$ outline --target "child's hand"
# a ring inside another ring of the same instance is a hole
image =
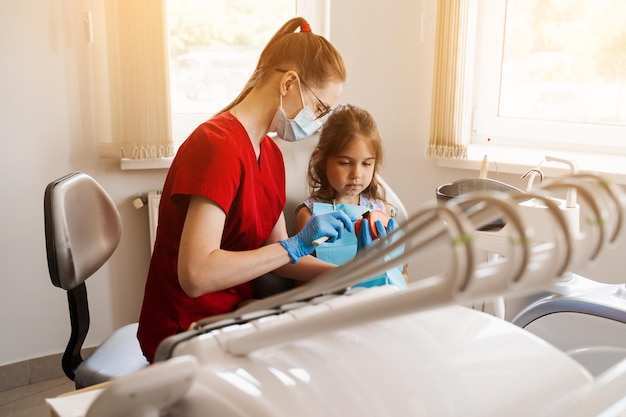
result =
[[[372,238],[369,223],[367,219],[360,219],[355,225],[355,230],[357,237],[357,252],[358,252],[372,245]]]
[[[367,247],[371,246],[374,240],[385,236],[390,232],[398,228],[398,225],[394,218],[391,218],[383,212],[378,210],[375,210],[368,214],[366,218],[360,219],[355,223],[355,233],[357,236],[357,252],[358,252]]]
[[[357,220],[355,224],[355,233],[358,238],[363,222],[370,225],[371,231],[371,235],[373,239],[386,235],[386,229],[388,229],[388,224],[391,219],[387,214],[382,211],[378,210],[374,210],[367,213],[365,218]],[[398,225],[394,224],[394,228]],[[382,234],[378,232],[382,230]]]

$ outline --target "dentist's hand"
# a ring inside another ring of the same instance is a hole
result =
[[[311,254],[316,248],[315,240],[323,237],[327,237],[329,242],[333,242],[342,237],[344,228],[353,233],[354,229],[352,220],[342,211],[337,210],[335,211],[313,215],[298,234],[288,239],[278,242],[285,248],[292,259],[291,263],[297,263],[301,257]]]

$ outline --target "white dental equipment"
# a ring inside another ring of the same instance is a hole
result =
[[[354,260],[301,287],[247,305],[230,314],[199,321],[192,329],[166,340],[157,351],[158,365],[191,355],[198,363],[187,393],[173,404],[156,407],[172,416],[398,416],[452,416],[541,415],[555,417],[568,406],[561,402],[576,393],[595,402],[589,413],[579,412],[578,417],[598,416],[611,407],[626,407],[614,396],[606,395],[606,404],[600,404],[600,386],[613,393],[626,385],[626,366],[613,369],[614,374],[595,379],[569,356],[508,322],[456,305],[472,300],[489,299],[500,294],[515,295],[545,290],[574,265],[596,259],[620,234],[625,201],[619,190],[603,186],[599,177],[577,175],[544,182],[541,190],[521,195],[484,191],[466,193],[444,204],[426,204],[397,229],[361,253]],[[344,290],[357,282],[441,249],[451,252],[451,264],[439,275],[415,282],[401,292],[392,287]],[[605,220],[580,232],[589,234],[590,239],[577,239],[551,192],[574,188],[592,215]],[[481,262],[476,243],[477,229],[504,218],[502,247],[506,255],[496,260]],[[113,408],[117,401],[131,401],[122,393],[153,378],[150,367],[111,384],[119,394],[106,388]],[[531,225],[536,217],[524,215],[521,203],[530,199],[542,204],[547,219],[539,241]]]
[[[626,300],[623,296],[624,284],[603,284],[569,272],[560,277],[553,286],[529,299],[511,320],[515,324],[551,343],[573,358],[597,377],[626,357]],[[575,174],[561,179],[543,187],[547,193],[574,189],[577,193],[580,212],[580,230],[573,245],[574,259],[568,271],[574,271],[578,268],[597,261],[602,250],[613,245],[622,232],[624,211],[624,195],[622,189],[598,176],[591,174]],[[569,216],[570,225],[573,216]]]

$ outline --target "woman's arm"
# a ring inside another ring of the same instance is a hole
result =
[[[179,247],[178,268],[179,282],[183,290],[191,297],[196,297],[211,292],[228,288],[246,282],[289,263],[291,259],[285,249],[277,241],[287,238],[284,216],[280,218],[272,233],[273,237],[280,223],[285,233],[276,232],[276,238],[272,238],[271,243],[258,249],[246,251],[227,251],[220,248],[221,240],[226,218],[224,211],[215,203],[209,199],[199,196],[191,196]]]

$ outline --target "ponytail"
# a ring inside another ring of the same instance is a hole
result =
[[[303,17],[295,17],[285,23],[274,35],[267,44],[261,54],[254,72],[237,98],[220,111],[220,113],[228,110],[243,100],[255,86],[266,81],[275,70],[281,68],[293,70],[310,85],[319,86],[331,81],[345,82],[346,76],[344,61],[340,54],[332,44],[322,36],[313,33],[308,22]]]

